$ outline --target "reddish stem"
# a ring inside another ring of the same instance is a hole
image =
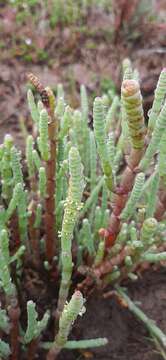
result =
[[[132,149],[131,153],[128,160],[127,167],[126,167],[122,176],[121,182],[119,186],[115,191],[113,195],[112,204],[111,203],[112,208],[112,212],[110,217],[109,224],[108,229],[107,227],[106,246],[107,248],[113,245],[120,230],[121,223],[120,216],[121,213],[124,208],[129,196],[130,191],[132,190],[136,174],[136,169],[142,157],[144,150],[136,149]]]
[[[132,247],[126,246],[121,250],[122,251],[111,259],[107,259],[98,267],[89,271],[89,272],[86,277],[82,283],[78,284],[78,288],[85,292],[89,291],[90,288],[94,289],[94,283],[96,282],[100,284],[100,289],[101,287],[102,284],[103,288],[105,287],[105,283],[100,281],[104,280],[100,278],[102,278],[106,275],[112,272],[112,271],[115,266],[119,266],[122,265],[126,257],[132,255],[133,251]]]
[[[9,317],[11,321],[10,341],[11,343],[11,354],[10,359],[13,360],[18,360],[19,358],[19,324],[20,310],[17,299],[15,298],[11,298],[10,300],[10,304],[8,310]]]
[[[94,273],[97,278],[99,278],[107,274],[112,272],[113,268],[122,264],[126,256],[130,256],[133,252],[133,250],[131,247],[127,246],[125,246],[118,255],[117,255],[111,259],[108,259],[103,262],[99,268],[94,269]]]
[[[126,23],[130,24],[131,19],[133,16],[137,8],[137,6],[139,2],[139,0],[133,0],[132,2],[125,0],[120,0],[116,2],[113,2],[113,8],[115,16],[114,26],[115,32],[115,40],[117,40],[119,36],[119,33],[124,23]]]
[[[53,348],[51,349],[50,349],[46,358],[46,360],[56,360],[59,353],[60,353],[61,349],[59,348]]]
[[[28,350],[28,360],[34,360],[35,358],[36,349],[37,349],[38,340],[34,339],[36,340],[32,340],[29,345]]]
[[[19,232],[18,219],[16,211],[15,211],[11,217],[10,219],[10,223],[9,228],[10,226],[13,242],[14,248],[16,248],[16,249],[20,246],[21,242],[20,236]]]
[[[35,75],[31,73],[27,75],[30,82],[34,85],[36,89],[39,93],[42,101],[48,113],[49,117],[48,132],[50,148],[50,159],[46,162],[45,166],[46,168],[47,184],[46,188],[47,192],[47,196],[45,200],[45,214],[44,218],[45,224],[46,249],[46,255],[47,259],[51,264],[55,253],[56,231],[55,223],[56,225],[55,214],[55,197],[54,199],[56,180],[55,182],[56,166],[56,131],[57,127],[56,120],[54,114],[54,96],[51,90],[48,88],[45,89],[43,85]]]
[[[160,221],[163,219],[163,215],[165,214],[166,208],[166,198],[165,183],[164,185],[162,178],[160,182],[160,187],[158,197],[157,205],[155,213],[155,215],[154,215],[157,220]]]
[[[47,260],[51,263],[55,254],[56,227],[55,224],[56,224],[55,211],[55,195],[56,183],[55,179],[56,167],[56,122],[53,114],[50,114],[50,118],[51,120],[48,126],[48,132],[50,143],[50,159],[46,162],[47,190],[47,196],[45,200],[45,223],[46,245],[46,252]]]

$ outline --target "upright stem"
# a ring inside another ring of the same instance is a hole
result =
[[[14,245],[14,249],[15,247],[16,249],[20,246],[21,242],[19,230],[18,219],[16,211],[15,211],[11,217],[9,224],[10,230],[11,232]]]
[[[37,200],[36,198],[32,200],[29,207],[29,210],[31,214],[29,218],[29,233],[31,242],[33,257],[34,261],[38,266],[39,264],[40,253],[39,244],[39,232],[37,228],[35,228],[36,211],[37,205]]]
[[[121,224],[120,215],[125,206],[126,203],[128,199],[129,194],[132,189],[134,182],[136,174],[135,168],[136,169],[142,157],[144,150],[136,149],[132,149],[131,153],[129,157],[127,166],[122,176],[121,182],[119,186],[115,191],[113,195],[112,202],[112,212],[110,217],[109,224],[106,235],[107,239],[106,240],[106,245],[107,247],[112,246],[119,232]]]
[[[160,178],[160,183],[158,195],[158,199],[155,213],[155,218],[159,221],[161,221],[162,220],[166,210],[166,199],[165,184],[162,178]]]
[[[47,260],[51,263],[55,254],[56,227],[55,208],[55,199],[56,183],[55,179],[56,169],[56,155],[57,150],[56,137],[56,131],[57,129],[56,120],[52,111],[49,108],[50,122],[48,125],[48,132],[50,144],[50,157],[46,164],[47,186],[46,185],[47,195],[45,199],[45,223],[46,245],[46,252]]]
[[[78,212],[81,206],[81,202],[84,185],[83,178],[83,169],[79,153],[76,147],[72,147],[69,153],[69,165],[70,177],[67,198],[65,204],[65,208],[62,226],[61,239],[61,247],[62,277],[60,286],[58,304],[57,309],[57,313],[61,314],[68,296],[70,286],[71,282],[71,278],[73,265],[72,260],[72,241],[74,228],[78,217]]]
[[[38,195],[37,183],[34,169],[33,156],[33,141],[30,135],[27,142],[27,150],[26,155],[28,166],[29,176],[30,186],[32,194],[32,199],[29,205],[28,209],[30,213],[29,220],[29,232],[31,247],[32,252],[34,261],[38,266],[39,264],[40,251],[39,246],[39,232],[35,225],[36,211],[39,200]]]
[[[55,199],[54,195],[56,190],[56,183],[55,179],[56,169],[56,162],[57,144],[56,137],[57,127],[57,123],[54,114],[55,107],[54,100],[54,96],[50,88],[44,88],[37,77],[32,74],[28,74],[28,78],[30,82],[34,85],[36,89],[39,93],[41,97],[42,102],[48,113],[49,117],[48,129],[48,133],[50,149],[50,155],[49,159],[45,163],[46,172],[47,178],[47,184],[46,188],[47,192],[47,195],[45,199],[45,214],[44,218],[45,224],[46,248],[46,255],[47,259],[51,264],[55,253],[56,231],[55,206]]]
[[[71,328],[73,324],[83,307],[84,301],[83,297],[80,291],[76,291],[73,295],[69,303],[65,305],[65,306],[61,314],[59,322],[59,330],[57,334],[53,343],[53,345],[49,351],[47,356],[47,360],[54,360],[58,357],[57,356],[61,350],[65,345],[67,341]]]
[[[38,341],[39,340],[35,339],[31,341],[28,347],[28,360],[34,360],[35,358],[35,353],[37,348],[38,342]]]
[[[125,205],[128,198],[129,193],[132,189],[136,173],[135,170],[138,165],[139,164],[145,149],[145,131],[144,118],[142,104],[142,99],[140,91],[139,83],[135,80],[124,80],[122,84],[121,94],[122,96],[122,104],[127,122],[128,125],[131,143],[131,151],[128,162],[127,161],[127,166],[122,176],[122,179],[119,187],[115,191],[113,197],[112,209],[113,209],[109,223],[106,236],[107,237],[107,241],[106,245],[109,247],[113,244],[120,229],[120,215]]]

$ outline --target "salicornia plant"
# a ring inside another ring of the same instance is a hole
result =
[[[133,70],[129,60],[125,60],[123,66],[123,78],[121,92],[121,99],[116,95],[113,100],[110,92],[94,99],[93,112],[93,129],[89,125],[89,100],[85,86],[81,86],[80,109],[73,109],[66,102],[63,86],[58,84],[56,96],[49,87],[45,88],[34,74],[27,75],[32,90],[28,89],[28,104],[32,120],[32,132],[26,137],[25,156],[23,156],[10,135],[6,135],[0,149],[1,202],[0,207],[0,283],[3,295],[2,307],[0,311],[0,325],[2,337],[0,341],[0,357],[18,360],[20,352],[27,354],[28,359],[32,359],[40,347],[45,351],[46,360],[56,359],[62,348],[74,349],[106,345],[107,340],[102,338],[86,340],[71,341],[67,338],[77,317],[85,311],[83,293],[87,294],[97,287],[105,289],[109,286],[116,286],[116,292],[125,299],[132,311],[141,314],[131,304],[119,285],[126,277],[134,281],[145,265],[166,260],[165,244],[166,222],[166,168],[165,161],[166,121],[166,105],[164,101],[166,93],[166,70],[162,70],[155,93],[154,102],[150,111],[148,128],[145,123],[140,86],[137,72]],[[39,277],[45,275],[59,292],[56,306],[48,303],[48,310],[41,314],[32,298],[24,306],[27,310],[27,325],[22,320],[21,282],[24,275],[24,267],[34,268]],[[55,324],[53,333],[46,339],[50,325],[50,318]],[[153,335],[162,333],[154,326],[149,329]],[[147,317],[140,315],[145,323]],[[165,343],[160,344],[165,347]]]

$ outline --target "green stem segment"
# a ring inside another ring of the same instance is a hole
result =
[[[159,78],[155,92],[155,94],[153,104],[149,114],[148,130],[149,128],[150,132],[154,129],[157,118],[162,106],[163,101],[166,93],[166,68],[164,68],[161,73]]]
[[[129,194],[133,187],[134,182],[136,174],[135,170],[137,167],[142,157],[144,151],[145,143],[145,131],[143,111],[142,104],[142,99],[140,91],[138,81],[130,79],[132,80],[124,80],[122,84],[122,91],[121,89],[123,107],[126,115],[125,118],[127,122],[129,130],[131,142],[131,150],[130,154],[128,158],[127,165],[122,175],[120,184],[116,190],[112,197],[112,208],[113,210],[109,222],[109,226],[107,230],[107,239],[106,244],[109,248],[115,241],[116,237],[120,230],[121,222],[121,214],[128,200],[130,206],[130,201]]]
[[[72,255],[71,250],[72,244],[72,240],[74,228],[76,221],[77,221],[78,213],[81,207],[81,200],[84,186],[83,181],[83,168],[81,162],[80,156],[76,147],[72,147],[69,153],[69,168],[70,176],[68,193],[64,208],[65,206],[64,215],[62,226],[61,241],[62,255],[61,260],[62,258],[62,277],[59,294],[58,307],[58,312],[62,312],[65,303],[67,299],[70,285],[72,270]]]
[[[104,117],[104,113],[102,99],[100,98],[96,98],[94,102],[93,114],[94,120],[94,131],[97,144],[98,152],[100,157],[101,163],[105,177],[105,181],[107,186],[110,191],[113,191],[114,187],[114,182],[112,166],[110,162],[107,144],[106,130],[105,128]]]
[[[49,118],[48,129],[48,133],[50,148],[50,156],[46,164],[46,175],[47,179],[46,192],[47,195],[45,199],[45,223],[46,245],[46,252],[47,260],[51,263],[55,254],[56,234],[56,225],[55,202],[56,183],[55,176],[56,172],[57,152],[57,140],[56,142],[57,134],[57,120],[54,115],[54,110],[55,106],[54,101],[54,96],[51,90],[47,88],[47,92],[49,100],[49,106],[48,110]]]
[[[122,88],[121,90],[122,96],[122,100],[127,117],[128,126],[132,144],[133,149],[141,149],[144,147],[145,135],[144,116],[143,114],[142,99],[140,91],[139,83],[135,80],[124,80],[122,84]]]
[[[94,339],[81,340],[73,341],[75,340],[67,341],[63,348],[72,350],[79,349],[84,349],[97,347],[104,346],[108,343],[108,340],[105,338],[98,338]],[[46,342],[42,344],[42,347],[45,349],[50,349],[53,344],[52,342]]]
[[[151,140],[147,148],[144,156],[141,161],[139,165],[139,169],[142,171],[148,170],[147,169],[155,153],[158,149],[162,136],[165,131],[166,121],[166,102],[165,102],[156,121],[154,129]]]
[[[56,335],[54,344],[50,350],[47,356],[47,360],[55,360],[57,356],[61,350],[65,345],[67,342],[68,336],[70,332],[72,326],[77,317],[81,312],[83,308],[84,302],[84,300],[82,294],[78,291],[76,291],[73,295],[69,303],[65,305],[64,309],[61,315],[59,322],[59,330],[57,335]]]

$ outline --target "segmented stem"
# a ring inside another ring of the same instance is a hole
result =
[[[77,291],[73,294],[73,295],[69,303],[65,305],[64,309],[61,315],[59,322],[59,329],[58,333],[55,338],[55,341],[47,356],[47,360],[54,360],[58,354],[65,345],[67,341],[71,328],[76,319],[83,308],[84,302],[83,296],[82,296],[81,292]]]
[[[78,151],[75,147],[72,147],[69,153],[69,168],[70,176],[68,193],[67,198],[65,202],[64,218],[63,219],[61,237],[61,245],[62,251],[61,255],[62,263],[62,277],[59,294],[58,306],[58,310],[61,314],[61,312],[65,303],[67,299],[68,294],[70,285],[72,270],[72,255],[71,251],[73,232],[74,228],[78,215],[81,205],[81,200],[84,186],[83,181],[83,169]]]
[[[133,148],[136,149],[141,149],[144,147],[145,139],[145,133],[144,118],[142,104],[142,99],[140,91],[139,83],[135,80],[124,80],[122,84],[121,92],[122,94],[122,100],[127,117],[128,126]]]
[[[97,144],[98,152],[100,157],[101,163],[105,177],[105,181],[107,186],[110,191],[113,191],[114,187],[114,180],[113,176],[112,165],[109,158],[108,150],[107,146],[106,133],[104,119],[104,113],[103,108],[102,99],[98,98],[96,98],[94,102],[93,112],[94,122],[94,131]]]
[[[157,118],[161,109],[164,98],[166,94],[166,68],[164,68],[161,73],[159,77],[159,78],[155,92],[154,99],[152,107],[149,112],[149,115],[148,128],[150,132],[154,129]]]
[[[130,191],[132,190],[136,174],[135,170],[137,167],[141,159],[144,152],[145,144],[145,132],[144,119],[142,105],[142,99],[140,91],[138,81],[130,79],[132,80],[124,80],[122,84],[122,101],[125,112],[130,134],[131,139],[132,147],[130,154],[127,161],[127,165],[122,175],[121,179],[120,184],[117,188],[112,198],[112,207],[113,211],[110,218],[109,225],[107,232],[107,239],[106,244],[109,248],[115,241],[117,235],[120,229],[121,222],[120,219],[120,215],[125,206],[129,196]]]
[[[158,150],[161,139],[164,131],[165,131],[166,121],[166,102],[165,102],[162,108],[158,117],[157,117],[154,129],[151,140],[147,148],[144,156],[141,161],[139,165],[139,169],[142,171],[148,170],[147,169],[156,151]]]

